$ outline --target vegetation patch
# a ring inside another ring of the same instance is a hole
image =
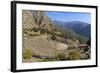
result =
[[[64,53],[60,53],[56,55],[55,58],[57,60],[66,60],[66,57]]]
[[[77,51],[72,51],[74,52],[69,52],[68,58],[71,60],[79,60],[80,58],[80,53]]]
[[[32,53],[31,49],[28,49],[28,48],[24,50],[23,53],[23,58],[26,59],[31,59],[32,57]]]

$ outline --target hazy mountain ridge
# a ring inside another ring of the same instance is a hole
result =
[[[64,28],[65,29],[70,29],[77,33],[78,34],[79,34],[85,37],[90,38],[90,24],[84,22],[76,21],[66,22],[54,21],[55,26],[59,26]]]

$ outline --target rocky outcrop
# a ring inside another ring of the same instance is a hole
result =
[[[35,27],[36,26],[33,16],[32,11],[24,10],[22,12],[22,28],[27,28],[28,29],[33,27],[34,26]]]
[[[56,28],[54,27],[52,22],[51,22],[50,18],[49,18],[45,15],[43,11],[37,11],[27,10],[23,10],[22,13],[22,20],[23,28],[25,28],[29,29],[34,27],[39,28],[48,29],[46,30],[50,31],[54,29]]]

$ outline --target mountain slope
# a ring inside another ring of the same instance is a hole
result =
[[[66,29],[70,29],[77,33],[78,34],[79,34],[85,37],[89,38],[90,36],[90,24],[78,21],[65,22],[55,21],[54,22],[56,26],[58,26],[62,27]]]

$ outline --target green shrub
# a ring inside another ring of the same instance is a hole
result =
[[[40,34],[44,34],[46,32],[45,29],[41,29],[40,32]]]
[[[56,40],[56,36],[54,35],[52,35],[51,38],[52,40]]]
[[[48,59],[42,59],[43,62],[47,62],[51,60]]]
[[[69,59],[72,60],[76,60],[80,59],[80,53],[77,51],[72,51],[74,52],[70,52],[68,56]]]
[[[23,58],[26,59],[31,59],[32,55],[32,53],[31,49],[25,49],[23,53]]]
[[[64,53],[60,53],[58,54],[54,57],[58,60],[66,60],[66,57]]]
[[[38,36],[38,34],[34,34],[30,33],[29,36]]]
[[[40,30],[37,28],[33,27],[31,30],[31,31],[38,32]]]

